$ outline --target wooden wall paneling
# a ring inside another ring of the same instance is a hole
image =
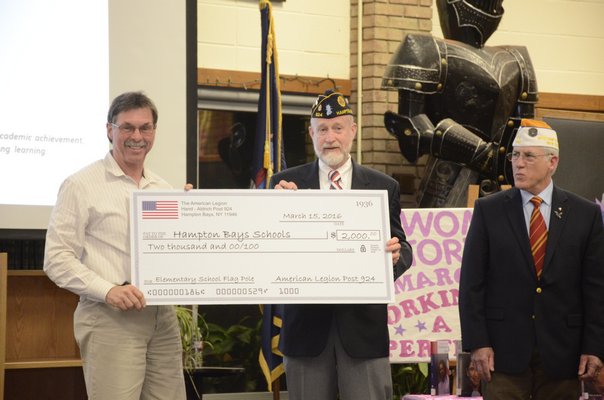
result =
[[[479,195],[479,185],[475,185],[473,184],[468,186],[467,203],[467,208],[473,208],[474,206],[475,201],[478,199]]]
[[[260,73],[241,71],[202,68],[198,68],[198,75],[197,82],[200,86],[229,88],[234,89],[255,90],[259,90],[261,77]],[[346,96],[350,96],[351,92],[351,81],[348,79],[337,79],[326,77],[312,77],[293,75],[286,75],[280,74],[280,86],[281,92],[297,93],[304,94],[321,94],[328,89],[336,89]]]
[[[577,120],[594,121],[604,122],[604,113],[599,113],[582,111],[566,110],[546,108],[536,108],[536,116],[538,119],[542,119],[546,117],[558,118],[567,119]]]
[[[604,96],[556,93],[539,93],[539,99],[537,107],[542,108],[565,110],[584,111],[589,112],[600,113],[604,112]]]
[[[5,400],[32,400],[46,399],[77,400],[86,399],[86,393],[79,351],[73,335],[73,314],[78,301],[78,296],[56,286],[41,270],[11,270],[5,275],[6,279],[0,283],[2,289],[0,305],[4,322],[0,334],[5,334],[5,344],[2,348],[2,366],[4,370],[4,381],[2,386]],[[1,270],[6,272],[6,262]]]
[[[6,332],[7,295],[7,253],[0,253],[0,400],[4,399],[5,364]]]
[[[78,299],[75,294],[59,288],[44,275],[36,275],[42,272],[33,270],[34,274],[26,274],[31,271],[18,271],[22,274],[9,276],[8,295],[7,305],[9,310],[6,333],[7,339],[6,362],[14,368],[19,367],[19,363],[71,360],[76,363],[79,358],[79,350],[75,342],[73,331],[73,315]]]
[[[536,117],[540,119],[547,117],[579,120],[592,121],[604,121],[604,96],[586,95],[551,93],[540,93],[538,102],[536,106]]]
[[[80,367],[68,367],[64,368],[41,368],[6,370],[6,377],[5,400],[85,400],[87,397],[82,368]]]

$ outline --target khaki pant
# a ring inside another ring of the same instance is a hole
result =
[[[81,300],[74,314],[74,333],[80,349],[87,392],[89,400],[185,400],[185,393],[182,362],[182,352],[176,315],[172,306],[148,306],[141,311],[119,311],[106,304],[85,300]]]

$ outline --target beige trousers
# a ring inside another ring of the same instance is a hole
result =
[[[180,337],[175,312],[172,306],[148,306],[141,311],[120,311],[106,304],[85,300],[81,300],[74,314],[74,329],[75,337],[80,349],[87,392],[89,400],[185,400],[185,394]]]

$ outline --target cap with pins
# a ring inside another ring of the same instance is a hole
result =
[[[556,132],[544,121],[528,119],[522,119],[520,126],[512,143],[513,147],[526,147],[530,146],[551,148],[557,150],[559,149],[558,141]]]
[[[318,96],[311,110],[311,118],[326,118],[324,119],[334,118],[343,115],[353,115],[352,109],[350,107],[348,101],[343,94],[336,92],[329,88],[324,94]]]

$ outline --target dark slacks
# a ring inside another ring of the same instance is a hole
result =
[[[566,379],[554,379],[550,378],[545,374],[539,353],[536,351],[533,355],[528,369],[524,372],[518,375],[501,373],[496,371],[497,367],[495,362],[495,371],[492,375],[492,381],[485,384],[484,400],[570,400],[579,399],[581,391],[580,383],[578,378]]]

